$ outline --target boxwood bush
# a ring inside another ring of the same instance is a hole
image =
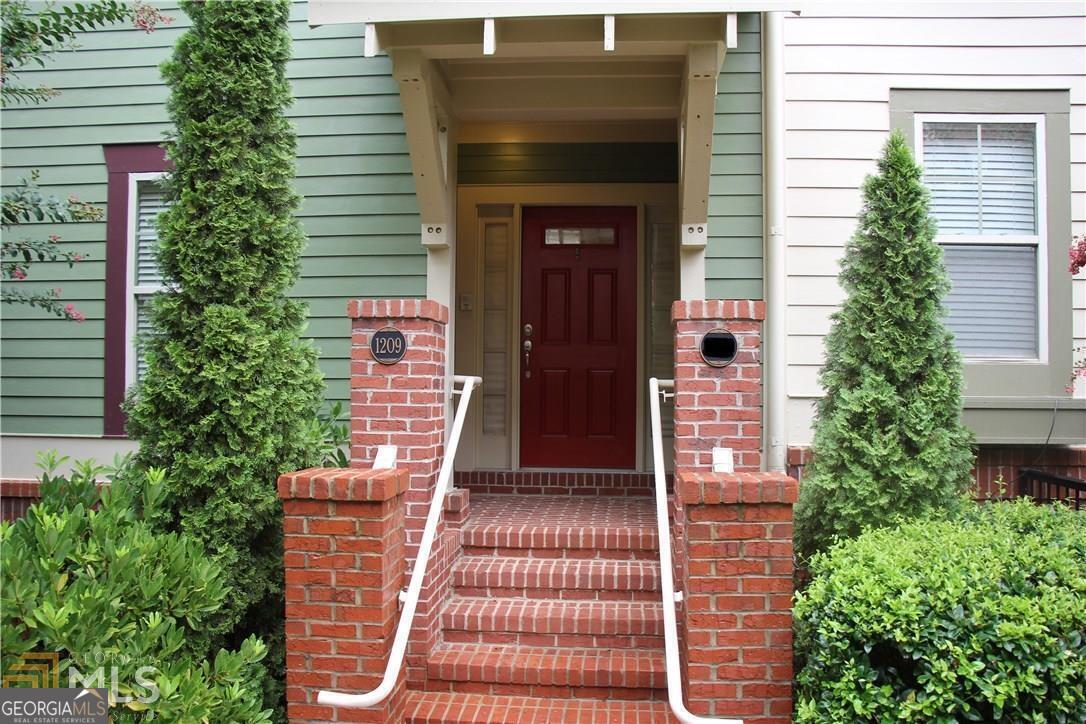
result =
[[[797,721],[930,722],[1086,722],[1086,516],[1059,506],[1043,507],[1020,501],[976,507],[953,520],[919,520],[891,529],[874,530],[839,544],[812,559],[812,584],[796,598],[796,651],[802,668],[797,675]]]

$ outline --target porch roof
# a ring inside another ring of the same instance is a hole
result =
[[[421,243],[431,251],[449,248],[455,181],[450,171],[457,121],[676,119],[679,147],[679,185],[680,238],[683,248],[701,250],[707,244],[709,176],[717,79],[728,50],[739,46],[739,12],[789,11],[801,0],[556,0],[551,2],[482,0],[381,1],[309,0],[309,24],[363,23],[365,57],[387,52],[399,88],[421,219]]]

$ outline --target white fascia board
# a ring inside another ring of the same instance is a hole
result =
[[[805,6],[821,4],[798,0],[609,0],[552,0],[545,2],[530,0],[431,0],[408,2],[401,0],[308,0],[309,22],[311,26],[345,23],[376,23],[519,17],[669,14],[709,14],[774,11],[799,11]]]

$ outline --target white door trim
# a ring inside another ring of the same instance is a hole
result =
[[[644,431],[645,391],[640,388],[646,370],[645,329],[645,291],[642,282],[645,275],[645,208],[647,204],[677,202],[678,187],[674,184],[540,184],[508,186],[459,186],[457,199],[458,237],[474,248],[478,242],[477,207],[482,204],[509,204],[513,206],[513,234],[509,278],[512,288],[510,292],[511,315],[509,344],[519,343],[521,280],[521,207],[526,206],[553,205],[572,206],[636,206],[638,211],[637,260],[637,347],[636,362],[637,390],[636,471],[647,471]],[[510,426],[509,435],[511,470],[519,470],[520,396],[517,351],[509,357]],[[465,439],[461,449],[466,453],[461,459],[466,469],[475,469],[476,452],[480,443],[478,405],[471,425],[464,430]],[[471,342],[471,355],[475,365],[481,364],[481,334]],[[457,288],[454,300],[461,292]]]

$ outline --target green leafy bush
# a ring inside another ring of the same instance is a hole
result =
[[[18,522],[0,524],[2,670],[6,676],[28,651],[60,654],[60,686],[83,682],[108,688],[115,678],[118,699],[110,714],[115,722],[134,721],[151,713],[164,722],[268,722],[272,713],[262,709],[265,645],[254,636],[244,641],[237,651],[210,651],[203,625],[225,601],[223,570],[205,553],[200,543],[187,535],[156,533],[147,520],[163,501],[162,472],[137,473],[124,466],[99,493],[94,481],[105,469],[86,462],[76,464],[70,479],[52,473],[66,459],[50,455],[43,457],[42,498]]]
[[[828,546],[835,536],[855,536],[867,527],[892,524],[895,517],[920,515],[952,505],[957,495],[971,485],[972,436],[961,422],[962,363],[951,334],[945,326],[942,299],[950,287],[935,237],[935,226],[928,214],[928,194],[921,182],[921,171],[900,131],[892,133],[874,176],[868,177],[863,186],[863,207],[857,232],[847,244],[839,278],[846,297],[826,339],[827,357],[819,379],[827,394],[819,401],[813,444],[814,458],[806,473],[795,512],[795,549],[804,557]]]
[[[839,544],[812,559],[813,581],[795,604],[797,654],[804,665],[797,675],[797,722],[1086,722],[1086,517],[1060,506],[1044,507],[1019,501],[976,507],[956,520],[924,520],[909,522],[899,528],[875,530]]]

